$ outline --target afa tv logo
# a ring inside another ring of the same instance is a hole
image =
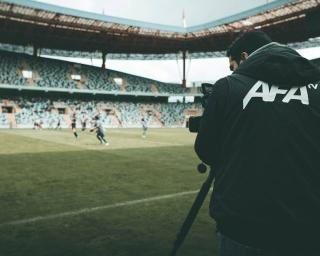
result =
[[[243,108],[244,110],[252,98],[261,98],[265,102],[274,102],[277,95],[283,95],[282,103],[288,103],[293,100],[300,101],[302,104],[309,105],[309,98],[307,88],[307,86],[299,87],[293,87],[288,90],[284,89],[280,89],[279,86],[273,85],[271,87],[266,83],[261,81],[257,81],[253,86],[244,98],[243,101]],[[318,89],[318,84],[309,84],[308,88]]]

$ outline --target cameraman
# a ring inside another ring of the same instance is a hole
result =
[[[320,255],[320,106],[320,70],[294,50],[273,42],[264,32],[255,31],[242,34],[232,43],[227,52],[229,58],[232,74],[216,82],[201,120],[199,130],[195,144],[195,150],[202,161],[214,167],[215,175],[214,191],[210,204],[210,214],[217,222],[219,255],[224,256],[271,256],[297,255],[301,256]]]

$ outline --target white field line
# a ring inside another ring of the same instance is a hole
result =
[[[115,208],[132,205],[167,199],[184,196],[192,194],[195,194],[199,192],[199,190],[195,190],[191,191],[187,191],[178,193],[159,196],[152,197],[136,200],[122,202],[113,204],[100,206],[96,207],[79,209],[79,210],[65,212],[54,214],[47,215],[24,219],[11,221],[3,223],[0,224],[0,227],[12,225],[17,225],[33,223],[35,222],[49,220],[66,217],[89,213],[92,212]]]
[[[148,142],[157,144],[161,145],[174,146],[188,146],[188,144],[177,143],[169,142],[163,142],[151,140],[146,139],[145,141]]]

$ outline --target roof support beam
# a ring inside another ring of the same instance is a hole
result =
[[[102,51],[102,69],[105,69],[106,68],[105,64],[106,60],[106,55],[107,55],[106,51]]]
[[[38,48],[36,44],[34,44],[33,47],[33,55],[34,57],[38,57]]]
[[[183,76],[182,83],[183,87],[186,87],[186,71],[185,73],[186,69],[186,50],[183,50]]]

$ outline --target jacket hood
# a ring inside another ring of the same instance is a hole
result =
[[[283,45],[276,43],[270,43],[260,48],[251,54],[247,60],[241,64],[237,70],[233,73],[245,75],[252,78],[273,84],[277,84],[289,88],[293,86],[304,86],[310,83],[320,81],[320,69],[307,59],[301,56],[299,53],[292,49]]]

